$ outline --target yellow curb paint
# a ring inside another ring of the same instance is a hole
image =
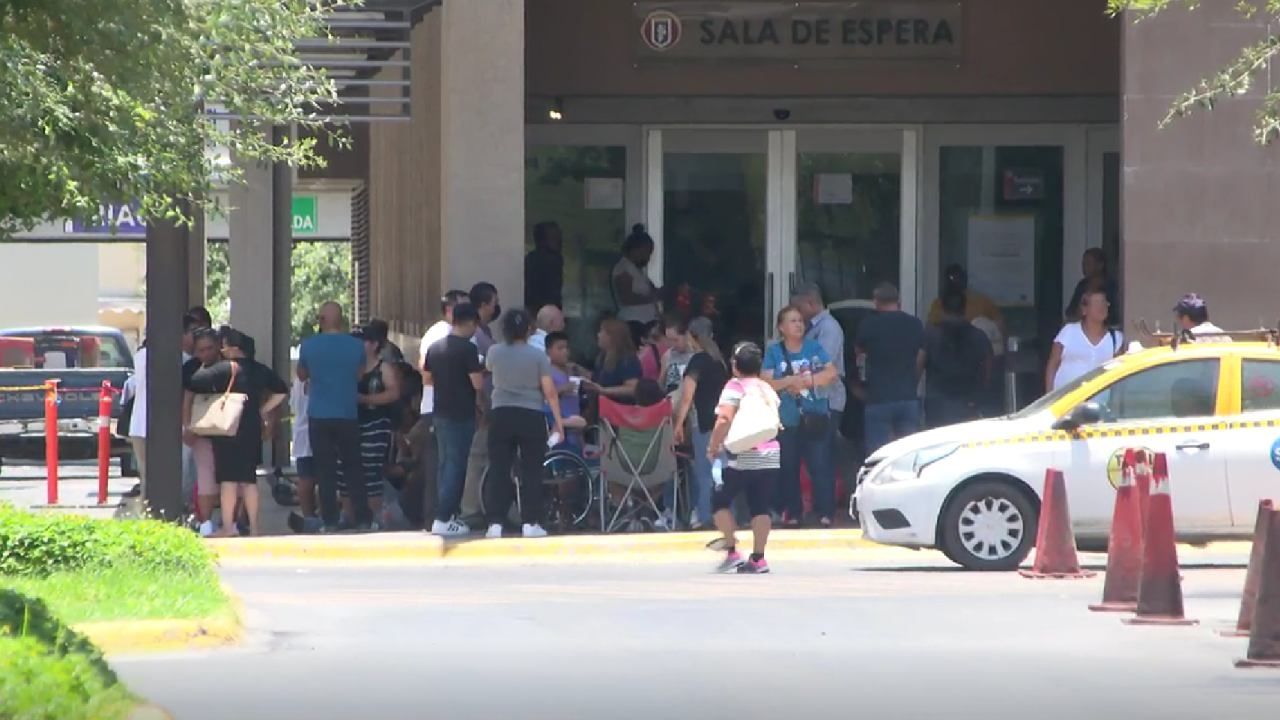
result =
[[[237,644],[242,638],[243,630],[237,618],[210,618],[197,620],[150,620],[85,623],[73,627],[87,637],[105,654],[135,654],[221,647]]]
[[[105,654],[137,654],[222,647],[239,644],[243,637],[243,627],[241,622],[244,612],[242,600],[223,583],[221,587],[230,600],[231,611],[215,617],[188,620],[172,619],[92,622],[75,625],[74,629],[83,634]],[[144,717],[167,717],[167,714]],[[138,706],[142,708],[148,707],[159,710],[153,706]]]
[[[164,709],[154,705],[148,704],[142,704],[134,707],[130,712],[128,716],[128,720],[174,720],[173,716]]]
[[[479,538],[449,541],[419,531],[370,535],[266,537],[208,541],[222,563],[227,565],[326,564],[392,565],[431,563],[463,564],[470,563],[584,562],[615,561],[622,555],[629,561],[670,560],[677,556],[706,554],[705,545],[718,534],[711,532],[555,536],[533,540],[517,538],[491,539]],[[863,538],[860,530],[783,530],[772,533],[769,542],[770,551],[842,554],[848,552],[904,553],[913,555],[917,550],[878,544]],[[1218,542],[1203,546],[1179,545],[1179,552],[1188,557],[1213,553],[1248,553],[1249,542]],[[739,544],[750,543],[749,531],[739,532]]]

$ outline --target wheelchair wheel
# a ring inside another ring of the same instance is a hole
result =
[[[543,527],[549,530],[567,531],[583,526],[594,506],[594,472],[581,457],[571,451],[555,450],[545,456],[542,466],[543,499],[544,511],[540,514]],[[521,497],[517,490],[512,507],[507,514],[508,524],[521,525]],[[485,513],[485,488],[491,480],[490,470],[487,466],[481,478],[480,491],[480,510]],[[517,489],[520,481],[517,477]]]

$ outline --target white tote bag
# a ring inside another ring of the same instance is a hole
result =
[[[196,435],[203,437],[235,437],[248,399],[246,394],[232,392],[239,364],[235,363],[232,367],[232,375],[225,393],[198,394],[194,396],[191,415],[191,431]]]
[[[745,392],[735,415],[724,443],[724,447],[734,454],[745,452],[776,437],[781,426],[778,409],[781,402],[774,390],[760,379],[744,380]]]

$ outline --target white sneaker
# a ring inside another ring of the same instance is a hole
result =
[[[209,520],[205,520],[199,526],[198,531],[201,537],[209,537],[215,532],[215,528],[213,522]]]
[[[538,524],[524,524],[522,530],[522,534],[524,538],[542,538],[548,535],[547,531]]]
[[[455,518],[448,521],[434,520],[431,529],[431,534],[446,537],[454,537],[468,535],[471,531],[467,525]]]
[[[503,535],[503,526],[500,524],[491,524],[486,533],[485,537],[490,539],[497,538],[501,538]]]

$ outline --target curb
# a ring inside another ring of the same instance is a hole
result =
[[[634,561],[667,560],[706,555],[705,545],[719,534],[708,531],[671,533],[555,536],[533,540],[517,538],[489,539],[478,536],[451,541],[422,532],[408,532],[331,536],[289,536],[208,540],[209,545],[223,566],[320,564],[369,566],[415,564],[589,563],[594,562],[616,562],[620,555]],[[772,552],[845,553],[871,553],[910,556],[918,550],[878,544],[864,539],[858,529],[836,530],[781,530],[771,533],[768,546]],[[1223,541],[1204,545],[1179,545],[1179,555],[1187,558],[1216,553],[1249,553],[1250,542]],[[744,530],[738,532],[739,544],[750,544],[750,531]]]
[[[479,537],[448,541],[423,532],[409,532],[338,536],[295,536],[210,540],[209,545],[223,565],[313,562],[334,564],[357,563],[361,565],[458,562],[468,563],[587,562],[594,560],[616,561],[619,555],[635,558],[654,556],[666,558],[683,554],[706,555],[705,545],[718,533],[705,531],[680,533],[555,536],[533,540],[517,538],[489,539]],[[807,550],[812,551],[901,550],[863,540],[859,530],[805,531],[784,530],[773,533],[770,538],[770,549],[780,551]],[[750,531],[740,531],[740,542],[749,542]]]
[[[228,612],[214,617],[195,619],[162,619],[92,622],[74,625],[73,629],[84,635],[105,655],[143,654],[226,647],[239,644],[245,635],[241,619],[245,613],[240,598],[224,584],[222,588],[229,598],[231,607]],[[138,717],[166,717],[163,715],[146,715]]]

